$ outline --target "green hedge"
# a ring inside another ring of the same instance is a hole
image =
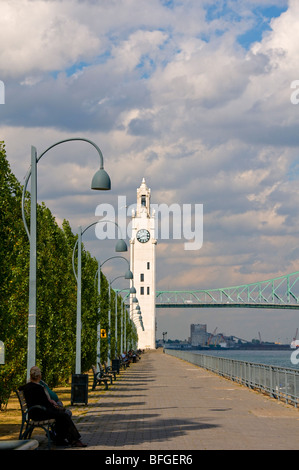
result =
[[[72,255],[77,236],[73,234],[69,223],[65,219],[60,229],[48,208],[43,203],[37,206],[38,235],[37,248],[37,326],[36,349],[37,365],[41,368],[43,377],[51,387],[68,381],[75,368],[76,324],[76,294],[77,288],[72,266]],[[12,391],[26,380],[29,276],[29,241],[23,224],[21,210],[22,187],[11,171],[6,155],[4,142],[0,142],[0,261],[1,265],[0,276],[0,339],[5,344],[5,364],[0,366],[0,408],[4,410]],[[82,328],[81,357],[82,371],[88,371],[92,364],[96,364],[97,324],[100,320],[102,327],[108,329],[108,315],[109,295],[107,278],[101,273],[101,296],[98,295],[95,279],[98,268],[97,262],[82,245]],[[136,342],[136,330],[127,320],[127,334],[131,333],[130,342]],[[118,298],[118,351],[120,351],[120,316],[122,300]],[[107,341],[101,340],[101,359],[107,360]],[[25,206],[26,217],[29,222],[30,195],[27,195]],[[114,321],[112,321],[111,337],[114,342]],[[114,291],[110,301],[114,304]]]

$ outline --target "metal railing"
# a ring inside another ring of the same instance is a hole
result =
[[[296,407],[299,402],[299,370],[264,364],[261,364],[210,355],[191,353],[193,352],[171,349],[165,349],[165,353],[176,357],[213,372],[219,375],[232,380],[248,387],[252,389],[260,391],[269,395],[274,398],[281,400]]]

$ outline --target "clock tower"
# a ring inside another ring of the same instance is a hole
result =
[[[137,191],[137,204],[136,211],[132,210],[132,237],[130,241],[130,268],[134,275],[133,283],[136,290],[136,295],[142,316],[144,330],[140,327],[137,310],[131,298],[130,309],[130,314],[136,324],[138,335],[138,348],[143,349],[156,349],[156,326],[155,303],[156,292],[155,283],[155,251],[157,242],[155,238],[155,222],[154,213],[150,214],[150,202],[151,190],[147,187],[144,177],[141,184]]]

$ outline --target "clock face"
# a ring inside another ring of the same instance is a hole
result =
[[[148,230],[144,229],[140,229],[137,233],[136,236],[137,240],[141,243],[147,243],[150,238],[150,234]]]

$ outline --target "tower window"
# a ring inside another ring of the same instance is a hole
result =
[[[147,262],[147,268],[149,271],[150,267],[150,262]]]
[[[144,287],[140,287],[140,295],[144,295]]]
[[[151,294],[150,293],[150,287],[148,285],[147,290],[147,295]]]
[[[140,275],[140,282],[144,282],[144,275],[142,272]]]
[[[141,196],[141,204],[142,206],[146,206],[146,196]]]

